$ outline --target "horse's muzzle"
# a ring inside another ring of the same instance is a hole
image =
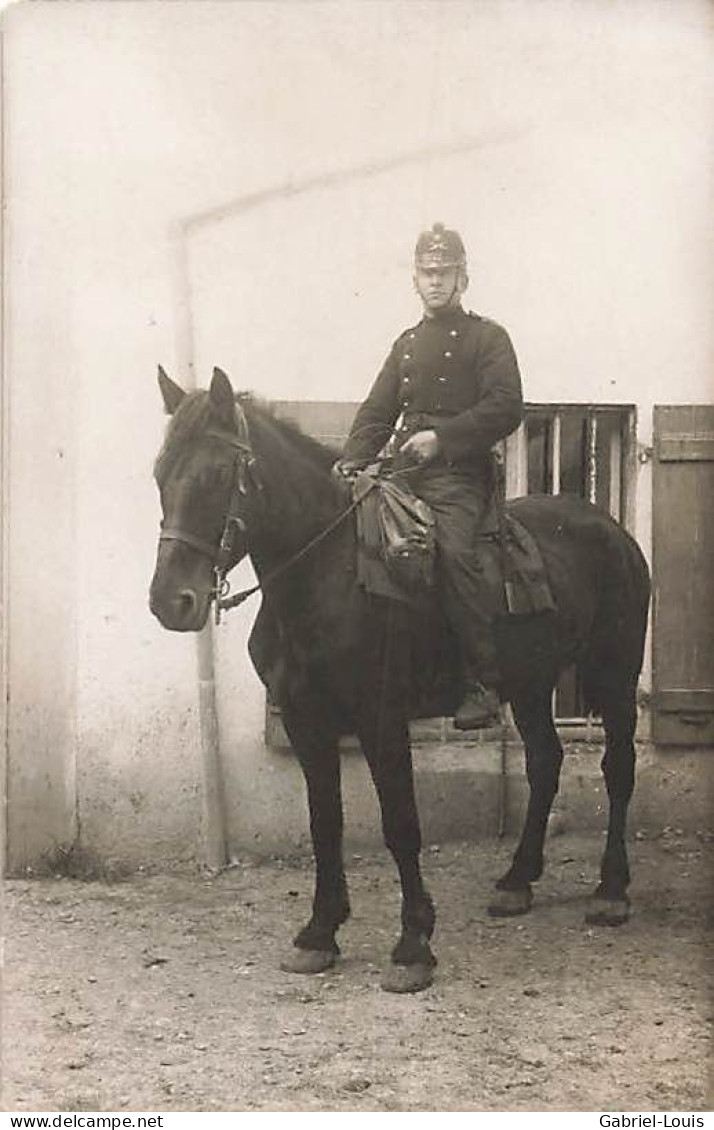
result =
[[[210,595],[201,593],[191,588],[183,588],[172,593],[163,592],[156,584],[152,583],[149,602],[151,612],[166,629],[179,632],[199,631],[206,623],[210,605]]]

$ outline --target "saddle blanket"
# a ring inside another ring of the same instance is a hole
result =
[[[538,544],[528,530],[505,511],[500,522],[495,502],[484,522],[475,553],[484,578],[484,603],[493,617],[500,614],[525,615],[556,609]],[[416,583],[404,584],[405,573],[396,571],[385,550],[384,501],[380,496],[381,482],[368,472],[356,476],[352,488],[353,498],[361,503],[357,508],[357,575],[359,583],[371,594],[410,603],[423,601],[429,590],[430,570],[422,563],[415,567]],[[429,524],[433,530],[435,524],[426,503],[405,491],[405,516],[410,514],[409,500],[414,504],[415,544],[429,540]]]

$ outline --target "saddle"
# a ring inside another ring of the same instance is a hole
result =
[[[356,475],[352,485],[353,500],[357,503],[357,575],[359,583],[370,594],[413,604],[427,599],[434,584],[434,565],[437,548],[434,517],[428,505],[400,481],[376,475],[369,469]],[[540,549],[529,531],[508,513],[494,491],[493,501],[482,525],[475,553],[484,578],[484,600],[491,615],[523,615],[556,610]]]
[[[509,616],[523,616],[556,610],[542,555],[538,544],[526,527],[508,512],[500,499],[494,497],[478,536],[477,554],[487,578],[491,577],[491,587],[500,590],[499,611],[503,613],[503,604]]]

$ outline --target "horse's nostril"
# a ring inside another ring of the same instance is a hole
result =
[[[198,598],[196,593],[192,590],[188,589],[184,589],[179,592],[177,599],[177,604],[183,617],[187,618],[196,613],[198,606]]]

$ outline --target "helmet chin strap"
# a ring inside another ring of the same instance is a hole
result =
[[[460,303],[462,296],[465,292],[468,286],[468,275],[465,266],[459,266],[457,269],[453,288],[447,305],[451,305],[456,295]],[[460,285],[463,279],[463,286]]]
[[[445,308],[450,308],[454,303],[455,295],[460,302],[461,295],[461,291],[459,287],[460,273],[461,275],[460,269],[457,269],[453,286],[452,291],[446,304],[445,303]]]

